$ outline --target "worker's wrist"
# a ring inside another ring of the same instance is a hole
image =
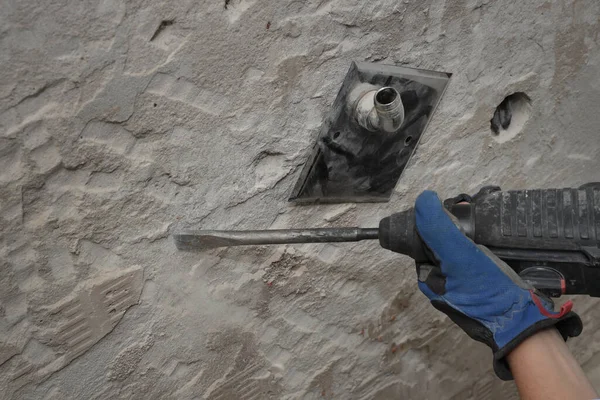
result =
[[[520,343],[506,355],[506,359],[509,365],[513,364],[525,353],[531,350],[535,347],[537,349],[546,347],[550,347],[558,343],[562,344],[564,341],[561,336],[561,335],[555,326],[553,326],[537,331],[525,339]]]
[[[512,379],[511,367],[514,360],[520,358],[524,353],[528,353],[534,347],[539,351],[544,351],[557,346],[558,341],[562,347],[569,336],[570,337],[578,336],[581,333],[582,325],[580,317],[573,312],[569,312],[559,318],[544,318],[529,326],[519,333],[509,342],[494,352],[494,368],[497,375],[503,380]]]

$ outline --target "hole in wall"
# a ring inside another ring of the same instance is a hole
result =
[[[516,92],[506,97],[497,107],[490,122],[490,127],[495,140],[500,143],[505,142],[513,138],[521,132],[529,119],[531,111],[531,99],[525,92]]]

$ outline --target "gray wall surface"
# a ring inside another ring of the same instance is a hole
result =
[[[409,207],[423,189],[435,189],[444,197],[496,183],[506,189],[575,186],[600,179],[600,3],[596,0],[553,1],[471,0],[279,0],[146,1],[93,0],[3,0],[0,4],[0,391],[0,398],[87,399],[503,399],[516,397],[513,383],[502,383],[492,374],[490,349],[473,341],[433,308],[418,290],[412,261],[379,248],[377,243],[305,245],[219,249],[204,253],[177,252],[169,233],[181,228],[244,229],[373,225],[389,213]],[[292,206],[286,200],[352,60],[411,66],[454,73],[447,90],[389,204]],[[597,300],[578,296],[574,306],[584,319],[584,333],[569,344],[596,386],[600,389],[600,308]],[[502,143],[490,133],[490,118],[504,97],[519,90],[532,98],[531,117],[521,133]]]

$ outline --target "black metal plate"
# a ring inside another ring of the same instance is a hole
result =
[[[367,63],[353,63],[338,94],[330,114],[322,126],[317,142],[302,171],[289,200],[300,203],[380,202],[388,201],[401,175],[445,90],[451,74],[396,66]],[[383,135],[369,131],[360,126],[347,112],[346,101],[349,93],[358,83],[369,83],[379,86],[392,86],[400,92],[405,111],[405,121],[396,133],[389,135]]]

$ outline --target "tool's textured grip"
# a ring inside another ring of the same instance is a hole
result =
[[[579,189],[568,188],[564,189],[527,190],[494,192],[477,201],[472,211],[471,222],[474,232],[470,232],[476,243],[494,247],[522,249],[559,250],[579,250],[583,247],[597,248],[600,237],[600,185],[587,185]]]
[[[516,260],[536,262],[557,262],[578,265],[600,266],[600,183],[591,183],[580,188],[504,191],[492,192],[480,198],[474,203],[453,205],[450,211],[457,219],[464,232],[478,244],[487,246],[503,260]],[[380,244],[387,249],[410,256],[418,262],[426,262],[431,257],[415,230],[414,210],[410,209],[390,216],[381,220],[379,230]]]

